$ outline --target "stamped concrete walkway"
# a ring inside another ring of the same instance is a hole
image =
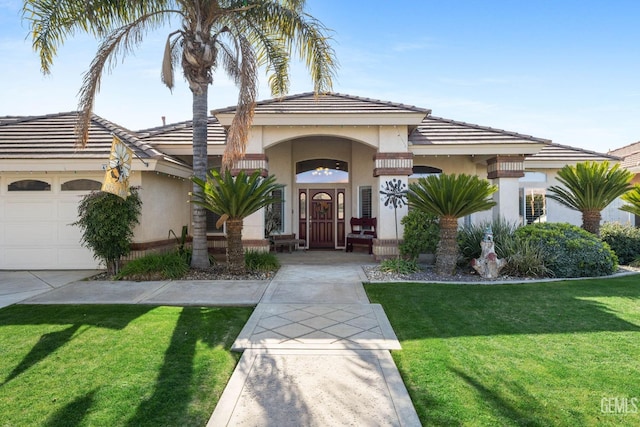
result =
[[[364,274],[359,264],[308,265],[303,263],[293,265],[295,260],[311,259],[313,255],[298,253],[284,260],[285,264],[271,282],[259,304],[233,345],[233,349],[243,354],[207,426],[419,426],[420,422],[389,351],[401,347],[381,306],[369,303],[363,288]]]

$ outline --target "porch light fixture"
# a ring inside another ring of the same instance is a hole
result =
[[[317,167],[312,173],[312,175],[316,176],[321,175],[329,176],[330,175],[333,173],[332,171],[325,167]]]

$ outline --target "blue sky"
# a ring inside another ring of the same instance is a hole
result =
[[[335,92],[414,105],[432,109],[432,115],[547,138],[557,143],[603,152],[640,141],[640,0],[581,1],[565,0],[507,1],[475,0],[308,0],[308,11],[333,31],[334,45],[340,66],[334,85]],[[88,68],[98,42],[84,35],[68,42],[59,50],[51,75],[43,76],[27,35],[27,24],[21,22],[20,1],[0,0],[0,56],[4,65],[0,68],[0,115],[33,115],[75,110],[83,72]],[[167,30],[150,34],[134,55],[128,57],[104,78],[94,110],[97,114],[133,130],[161,125],[161,115],[171,123],[191,118],[191,93],[180,77],[173,94],[160,83],[160,63]],[[210,109],[234,105],[237,91],[224,75],[217,75],[209,95]],[[293,64],[290,94],[312,90],[303,65]],[[264,84],[260,91],[260,99],[271,98],[268,89]]]

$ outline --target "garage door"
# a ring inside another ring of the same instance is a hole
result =
[[[99,182],[86,180],[76,180],[80,185],[65,185],[71,191],[63,191],[58,179],[46,180],[29,179],[15,180],[3,189],[0,204],[0,269],[52,269],[56,270],[71,269],[90,269],[99,268],[99,263],[94,259],[91,251],[80,244],[81,232],[79,227],[69,225],[77,220],[77,206],[82,196],[89,192],[76,189],[88,186],[95,187]]]

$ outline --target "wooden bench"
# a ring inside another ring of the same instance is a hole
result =
[[[346,252],[353,252],[353,245],[363,245],[368,246],[369,254],[373,253],[372,246],[373,248],[373,239],[378,237],[376,230],[377,222],[377,218],[358,218],[352,217],[350,221],[351,231],[347,236],[346,241]]]
[[[289,254],[293,250],[297,250],[300,245],[305,245],[305,240],[297,239],[295,233],[291,234],[273,235],[269,237],[271,247],[277,252],[279,248],[282,253],[287,246]]]

